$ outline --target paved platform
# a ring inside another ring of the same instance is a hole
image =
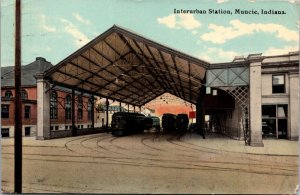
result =
[[[217,150],[221,150],[225,151],[236,152],[247,154],[253,154],[274,155],[295,156],[299,156],[299,141],[294,141],[282,139],[263,139],[264,147],[258,147],[246,146],[244,140],[236,140],[220,134],[213,133],[206,135],[206,139],[204,139],[199,135],[194,133],[192,134],[187,134],[181,138],[184,141],[199,146]]]

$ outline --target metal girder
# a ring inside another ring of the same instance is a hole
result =
[[[190,102],[192,98],[191,97],[191,91],[192,93],[191,88],[191,78],[190,80],[191,67],[189,66],[191,66],[190,62],[188,62],[189,76],[189,84],[190,98]]]
[[[116,54],[120,56],[121,54],[114,48],[108,43],[104,40],[104,41]],[[124,72],[124,74],[125,74],[137,69],[137,67],[133,68],[130,70],[129,70],[126,72],[123,68],[119,67],[118,67],[120,70]],[[127,82],[125,82],[129,84],[130,85],[125,85],[128,86],[134,86],[132,85],[131,84],[138,81],[136,80],[138,79],[130,78],[134,81],[130,83],[130,84]],[[148,79],[144,79],[149,83],[147,84],[151,84],[151,83]],[[147,87],[147,86],[139,82],[139,85],[140,83],[143,87]],[[130,64],[130,62],[126,59],[124,59],[126,62]],[[133,87],[137,89],[139,88]]]
[[[151,40],[136,34],[133,34],[133,33],[129,31],[124,29],[117,26],[113,26],[117,29],[115,31],[119,34],[121,33],[134,40],[137,40],[151,46],[168,53],[173,53],[180,57],[181,58],[186,60],[187,61],[191,61],[197,64],[199,64],[200,61],[201,63],[201,67],[207,68],[209,67],[209,63],[191,56],[187,55],[182,52],[176,50],[165,46],[155,42]]]
[[[153,100],[159,96],[164,94],[166,92],[161,92],[159,95],[154,97],[150,99],[145,102],[144,102],[143,106],[144,105],[148,103]]]
[[[139,106],[144,105],[148,102],[149,102],[149,101],[147,98],[145,102],[145,99],[142,97],[138,97],[140,98],[135,99],[133,102],[137,103],[135,105]],[[153,96],[149,98],[152,100],[154,99],[158,96],[157,95]],[[158,95],[159,96],[165,93],[164,91],[159,94]],[[141,101],[140,99],[143,98],[142,100],[144,101]],[[143,103],[140,103],[141,102]]]
[[[158,64],[159,64],[156,60],[154,56],[154,55],[151,50],[148,46],[149,45],[145,45],[147,49],[148,53],[149,52],[153,59],[157,67],[159,66],[160,67]],[[165,85],[168,89],[168,90],[172,91],[174,89],[170,86],[169,82],[166,82],[167,85]],[[153,69],[156,73],[158,75],[160,74],[157,72],[155,67],[151,64],[150,64],[153,68]],[[165,75],[163,73],[164,78],[167,80]],[[160,72],[162,72],[162,71],[159,67]]]
[[[96,91],[100,90],[111,84],[113,84],[117,86],[120,87],[121,87],[120,85],[116,85],[116,84],[112,82],[114,82],[114,80],[110,81],[106,80],[108,82],[106,85],[107,86],[100,87],[96,89]],[[117,78],[118,78],[120,77],[116,75],[109,71],[106,68],[103,70],[114,76]],[[97,66],[97,64],[93,61],[89,59],[84,56],[80,56],[92,63]],[[105,43],[106,44],[113,50],[116,52],[106,41],[104,41]],[[130,64],[130,62],[126,59],[124,57],[123,61],[124,60],[128,63]],[[120,68],[120,67],[116,67],[122,71],[123,71],[125,70]],[[126,83],[128,82],[122,79],[119,79],[122,81]],[[114,61],[110,60],[111,63],[115,63]],[[130,92],[135,93],[134,91],[130,90],[129,90]],[[139,88],[134,87],[135,89],[140,90]],[[125,73],[127,73],[133,70],[130,70]],[[118,53],[119,57],[120,56],[122,55]],[[105,80],[106,79],[102,78],[103,79]],[[131,79],[135,80],[132,78],[131,78]]]
[[[140,79],[144,79],[142,78],[140,78],[136,80],[131,82],[129,85],[126,85],[124,86],[120,89],[117,91],[123,91],[121,90],[126,89],[126,87],[130,86],[130,84],[132,84],[136,82],[137,82],[140,84],[142,83],[138,82]],[[128,96],[132,96],[130,95],[137,93],[135,92],[136,93],[130,92],[132,93],[128,94]],[[148,93],[149,92],[153,92],[154,93],[154,91],[152,91],[151,89],[146,92]],[[107,96],[109,96],[115,94],[113,93],[115,92],[111,93]],[[146,88],[148,87],[143,85],[141,86],[144,86]],[[141,88],[140,90],[142,90]]]
[[[156,95],[156,97],[161,96],[159,94],[162,92],[158,93],[155,92],[160,91],[164,89],[159,89],[154,92],[151,90],[146,91],[148,92],[144,92],[144,94],[148,94],[150,92]],[[127,98],[122,99],[121,101],[130,97],[131,96],[133,95],[131,94],[130,93],[127,97]],[[140,99],[146,99],[143,97],[139,97],[141,98],[137,98]],[[163,91],[164,93],[166,92],[164,91]]]
[[[91,110],[92,108],[91,116],[92,114],[91,118],[92,124],[92,128],[94,128],[94,122],[95,124],[94,119],[94,110],[95,112],[94,105],[94,95],[92,95],[90,100],[90,98],[89,97],[88,102],[89,100],[92,105]],[[89,113],[88,114],[89,116]]]
[[[109,58],[109,57],[104,54],[100,52],[96,49],[94,47],[90,48],[98,54],[98,55],[102,56],[102,58],[106,59],[108,61],[112,64],[115,62],[110,59]]]
[[[108,85],[113,84],[119,87],[122,87],[119,85],[117,85],[113,82],[116,80],[112,80],[110,81],[106,79],[107,82],[109,82],[105,85]],[[114,76],[117,78],[121,77],[119,76],[118,76],[109,71],[105,68],[104,71],[105,71]],[[100,87],[95,90],[98,90],[96,91],[101,90],[107,86],[102,86],[104,87]],[[121,79],[120,80],[127,83],[125,80]],[[89,59],[90,62],[94,63],[96,62],[94,62],[90,60]],[[127,73],[133,70],[130,70],[125,73]],[[106,80],[104,78],[101,79]],[[118,68],[120,69],[119,66]],[[126,60],[125,58],[124,60]],[[114,61],[113,63],[115,63]]]
[[[93,95],[98,96],[105,98],[111,99],[112,98],[105,95],[95,92],[94,92],[80,88],[79,88],[75,86],[70,85],[63,83],[62,83],[55,81],[49,80],[50,83],[55,84],[58,86],[64,87],[67,88],[76,90],[76,91],[85,93]],[[122,101],[125,103],[131,104],[133,103],[126,101]],[[124,96],[123,94],[122,96]]]
[[[129,46],[131,50],[135,51],[135,53],[136,57],[146,65],[146,63],[144,61],[137,53],[130,44],[129,42],[128,45]],[[148,68],[150,67],[145,66],[148,72],[151,73],[152,77],[154,74],[154,76],[158,76],[161,80],[161,77],[160,76],[155,74],[156,73],[153,73],[151,69]],[[160,80],[158,78],[157,81],[162,89],[166,91],[167,91],[163,85],[162,84]],[[123,42],[126,43],[126,39],[122,36],[118,34],[118,35]],[[150,61],[149,63],[151,64]]]
[[[142,49],[139,45],[134,39],[133,42],[135,45],[143,55],[148,62],[150,64],[147,64],[153,67],[152,63],[151,62],[146,56],[146,55],[143,51]],[[152,76],[155,76],[160,78],[161,79],[160,75],[159,75],[155,69],[156,68],[152,69],[155,71],[154,75],[152,71],[151,74],[152,72]],[[166,90],[165,86],[161,83],[159,81],[160,86],[164,89]],[[138,55],[137,53],[136,51],[136,55]],[[142,59],[141,56],[140,58]],[[147,69],[149,69],[148,67]]]
[[[194,102],[198,91],[193,90],[201,84],[204,69],[210,64],[160,44],[116,26],[114,26],[86,45],[72,54],[45,73],[45,78],[51,79],[53,83],[57,83],[87,93],[104,97],[111,98],[130,104],[140,105],[146,102],[150,99],[154,98],[165,92],[168,92],[187,101]],[[193,70],[201,67],[201,74],[193,76]],[[119,60],[123,66],[112,67]],[[188,63],[188,71],[180,65],[186,65]],[[142,64],[139,66],[133,66],[133,62]],[[115,77],[123,83],[115,83]],[[121,77],[125,75],[130,78]],[[149,87],[153,84],[153,82],[155,87]],[[68,73],[67,68],[71,69]],[[59,73],[53,75],[56,71]],[[137,77],[134,76],[136,71]]]
[[[65,105],[64,105],[59,101],[58,100],[58,99],[62,99],[64,102],[65,104],[65,98],[59,97],[57,97],[57,101],[60,106],[64,109],[65,109]]]
[[[182,92],[182,96],[185,97],[184,91],[182,85],[179,73],[176,62],[173,55],[171,55],[172,62],[174,63],[175,69],[177,73],[177,75],[180,85]]]
[[[222,68],[212,69],[207,70],[206,78],[206,82],[208,86],[213,87],[232,86],[245,86],[249,85],[249,68],[247,67],[226,67]]]
[[[89,43],[84,46],[72,54],[70,55],[65,59],[60,62],[59,63],[59,64],[46,71],[46,75],[45,75],[48,79],[48,76],[52,74],[57,70],[60,68],[67,62],[73,58],[77,57],[78,56],[85,51],[91,47],[93,47],[97,44],[99,40],[105,38],[111,34],[114,30],[113,28],[110,28]]]
[[[75,98],[75,92],[73,88],[72,91],[72,97],[71,95],[72,99],[71,104],[72,110],[71,108],[72,117],[71,115],[72,125],[72,136],[77,136],[77,127],[75,125],[75,100],[74,102]]]
[[[173,82],[174,84],[175,82],[170,72],[168,65],[167,65],[163,56],[160,50],[157,50],[163,62],[165,68],[168,72],[170,77]],[[180,97],[180,94],[178,89],[176,84],[176,86],[175,87],[178,94],[176,96]]]
[[[138,59],[146,65],[146,63],[144,61],[137,53],[130,44],[129,42],[128,45],[130,48],[130,49],[134,51]],[[154,76],[156,75],[151,71],[153,70],[149,69],[149,67],[145,66],[148,72],[153,76]],[[123,40],[124,43],[126,43],[126,39],[121,35],[118,33],[117,33],[121,40]],[[160,87],[161,87],[165,90],[166,90],[163,86],[161,82],[158,80],[156,81],[159,83]],[[158,76],[160,79],[160,76],[158,75],[155,76]],[[134,42],[135,44],[137,43],[135,42]]]
[[[74,78],[78,80],[82,80],[81,79],[73,75],[71,75],[67,73],[65,73],[59,70],[56,71],[62,74],[64,74],[70,77]],[[96,87],[103,87],[101,86],[100,86],[94,83],[87,81],[85,82],[91,85],[94,85]],[[117,94],[124,97],[126,95],[121,94],[117,92],[115,93]],[[106,88],[108,86],[105,86],[105,88],[106,90],[111,91],[111,90]],[[83,68],[79,66],[77,66],[80,68]],[[92,91],[88,92],[86,93],[92,93],[90,92]],[[73,86],[74,87],[73,85],[69,85],[69,86]]]
[[[111,81],[104,78],[101,79],[106,80],[104,81],[108,82],[105,86],[101,86],[97,85],[99,87],[94,90],[97,91],[98,91],[104,88],[110,91],[112,90],[107,89],[107,86],[111,84],[113,84],[118,87],[122,87],[118,84],[112,82],[115,80],[111,80]],[[83,70],[87,71],[87,72],[91,73],[91,71],[87,70],[87,69],[77,65],[78,64],[72,63],[74,62],[69,62],[69,63],[82,69]],[[92,61],[87,58],[86,59],[83,55],[82,57],[83,57],[87,60],[91,62],[92,63],[96,63]],[[107,70],[104,71],[106,71],[112,75],[117,76],[115,75],[111,72]],[[88,83],[90,81],[84,81]],[[115,93],[119,94],[118,92]]]
[[[101,68],[101,70],[96,72],[95,72],[85,79],[86,80],[87,80],[97,75],[101,72],[106,70],[107,68],[113,64],[113,62],[110,62],[109,64],[103,67],[99,66],[99,65],[97,66]],[[131,51],[130,51],[128,52],[127,52],[121,56],[117,59],[115,60],[117,61],[121,59],[131,53]],[[81,82],[76,85],[78,85],[82,84]],[[94,49],[93,47],[92,49]]]

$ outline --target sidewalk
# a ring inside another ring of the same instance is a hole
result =
[[[277,139],[263,139],[264,147],[256,147],[246,146],[244,141],[235,140],[220,134],[210,134],[206,136],[206,139],[204,139],[199,135],[194,133],[192,134],[186,134],[181,140],[185,142],[205,148],[215,150],[243,153],[249,154],[270,155],[298,156],[299,156],[298,150],[299,146],[298,141],[294,141]]]

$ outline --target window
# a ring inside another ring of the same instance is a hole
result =
[[[206,94],[211,94],[211,88],[210,87],[206,87]]]
[[[212,93],[213,91],[213,96],[217,96],[217,90],[213,90]]]
[[[24,99],[28,99],[28,95],[26,91],[24,90],[22,90],[21,93],[21,98]]]
[[[25,127],[25,136],[30,136],[30,129],[32,128],[28,127]]]
[[[52,92],[50,98],[50,119],[57,119],[58,112],[57,105],[57,94],[56,92]]]
[[[28,118],[26,119],[30,118],[30,111],[31,107],[29,106],[25,106],[24,113],[24,118]]]
[[[71,96],[69,95],[67,95],[65,102],[65,119],[67,120],[71,120],[71,114],[72,110],[71,105]]]
[[[9,90],[5,92],[5,98],[9,98],[13,97],[13,95],[11,91]]]
[[[262,105],[262,129],[263,137],[273,137],[277,138],[286,139],[287,137],[287,132],[288,112],[288,105],[284,104],[282,105]]]
[[[272,117],[276,117],[276,105],[263,105],[262,108],[262,116],[263,118]]]
[[[82,120],[83,116],[83,102],[82,97],[79,96],[78,99],[78,108],[77,112],[78,116],[78,120]]]
[[[2,137],[9,137],[9,128],[3,128],[2,127],[1,132]]]
[[[92,114],[93,110],[93,105],[92,107],[93,103],[91,98],[89,98],[88,103],[88,120],[92,120],[92,115],[93,113]]]
[[[278,105],[277,108],[277,117],[283,118],[282,117],[284,118],[288,116],[287,111],[287,105]]]
[[[284,75],[273,75],[272,78],[272,92],[273,94],[280,93],[285,93],[285,79]]]
[[[9,118],[9,105],[2,105],[1,108],[1,118]]]

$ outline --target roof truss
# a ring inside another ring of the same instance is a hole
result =
[[[134,105],[140,106],[167,92],[192,103],[196,103],[199,92],[199,88],[203,81],[208,63],[157,43],[117,26],[114,26],[68,57],[49,70],[45,74],[45,78],[57,85],[74,89],[79,91],[112,99]]]

